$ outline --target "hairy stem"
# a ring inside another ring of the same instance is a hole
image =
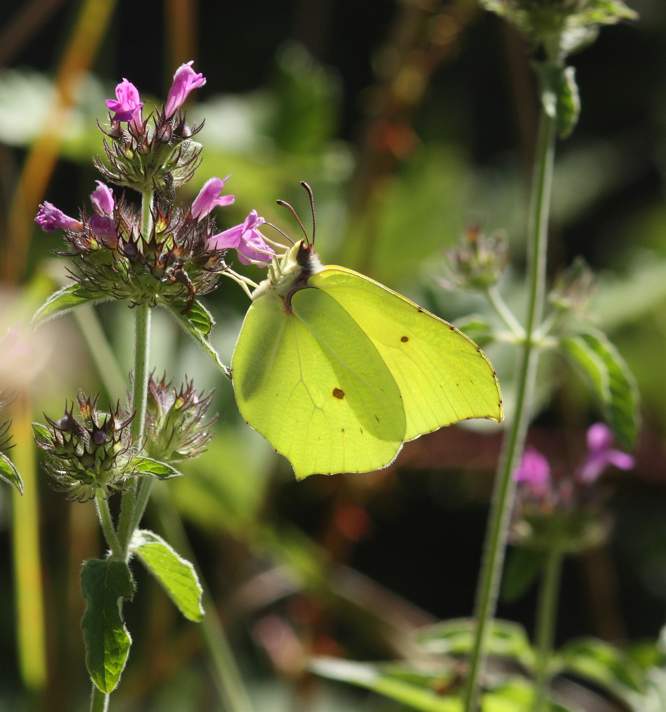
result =
[[[557,616],[557,604],[560,585],[562,562],[562,553],[556,549],[549,553],[542,579],[537,612],[536,635],[536,646],[537,650],[535,692],[534,704],[532,708],[533,712],[544,712],[547,704],[550,675],[549,671],[554,639],[555,627]]]
[[[108,712],[110,695],[102,692],[92,683],[90,702],[90,712]]]
[[[117,556],[121,550],[120,542],[117,535],[109,507],[108,501],[102,489],[97,489],[95,496],[95,504],[98,517],[106,542],[111,551],[112,556]]]
[[[475,610],[476,628],[465,698],[465,712],[477,712],[481,673],[484,666],[489,626],[494,616],[507,540],[509,520],[515,492],[513,474],[522,453],[532,405],[534,385],[539,352],[535,345],[535,334],[542,318],[546,275],[547,231],[552,189],[552,180],[556,131],[556,121],[542,110],[531,194],[528,253],[528,298],[525,337],[522,343],[518,371],[514,414],[505,437],[493,494],[486,537],[484,557],[479,580]]]

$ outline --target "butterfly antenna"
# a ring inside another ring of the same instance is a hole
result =
[[[309,184],[305,181],[300,181],[300,185],[304,188],[308,196],[312,220],[312,244],[314,247],[316,235],[316,210],[313,190]]]
[[[274,224],[266,221],[265,225],[275,230],[291,244],[295,244],[294,240],[288,235],[280,228]]]
[[[306,243],[310,244],[310,239],[308,235],[304,225],[301,219],[296,211],[292,205],[288,202],[279,198],[276,202],[279,206],[287,208],[295,219],[304,235]]]

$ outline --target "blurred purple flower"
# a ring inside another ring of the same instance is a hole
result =
[[[610,466],[623,470],[631,470],[634,466],[634,458],[629,454],[613,448],[613,436],[611,431],[604,423],[595,423],[587,430],[587,441],[588,451],[587,456],[577,474],[579,480],[587,484],[595,482],[605,469]]]
[[[97,214],[101,216],[112,216],[115,203],[112,189],[101,181],[97,180],[96,182],[98,187],[90,194],[90,199]]]
[[[251,264],[266,265],[271,261],[275,253],[273,249],[266,243],[258,228],[265,223],[265,219],[259,216],[253,209],[248,215],[243,223],[210,237],[208,241],[208,248],[218,250],[233,249],[237,251],[240,262],[246,265]]]
[[[113,120],[131,122],[136,128],[140,129],[142,125],[142,119],[141,112],[143,105],[141,101],[139,92],[134,84],[123,78],[122,82],[116,85],[115,91],[116,99],[107,99],[105,103],[108,109],[114,113]]]
[[[60,230],[70,230],[80,232],[83,228],[82,223],[78,220],[67,215],[54,205],[48,201],[44,201],[39,206],[35,219],[35,223],[43,230],[49,232]]]
[[[182,107],[191,91],[206,85],[206,79],[203,74],[195,72],[192,68],[193,60],[192,60],[178,67],[174,75],[172,84],[169,90],[165,106],[165,115],[167,119],[172,117],[175,112]]]
[[[514,474],[515,480],[528,488],[531,494],[538,497],[544,496],[549,490],[551,470],[548,460],[537,449],[528,447],[523,454],[521,461]]]
[[[228,176],[225,178],[213,177],[208,180],[201,189],[192,204],[191,213],[196,220],[200,220],[211,212],[217,206],[222,207],[230,205],[235,201],[235,195],[221,195],[223,189],[226,181],[228,180]]]

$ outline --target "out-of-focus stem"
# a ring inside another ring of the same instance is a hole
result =
[[[554,640],[555,626],[557,618],[557,604],[560,584],[562,561],[562,553],[556,549],[549,553],[543,575],[537,612],[536,637],[536,647],[537,651],[536,666],[535,698],[532,708],[533,712],[543,712],[547,709],[548,689],[550,678],[549,670]]]
[[[12,430],[15,446],[12,451],[13,459],[24,481],[24,492],[22,496],[12,488],[13,507],[12,532],[15,598],[17,612],[16,629],[20,673],[26,687],[33,690],[40,690],[46,682],[46,657],[43,592],[39,535],[40,516],[38,494],[39,489],[36,473],[36,464],[31,423],[31,404],[27,395],[22,395],[16,401],[13,408],[13,423]]]
[[[513,473],[522,453],[532,405],[534,385],[539,352],[535,342],[535,335],[542,318],[546,276],[547,231],[552,189],[552,181],[557,121],[542,109],[531,195],[528,252],[528,302],[525,335],[521,349],[516,389],[516,398],[514,414],[505,437],[491,505],[483,562],[480,575],[475,612],[476,628],[465,697],[465,712],[477,712],[480,681],[485,659],[488,630],[495,613],[497,597],[506,547],[509,520],[515,492]]]

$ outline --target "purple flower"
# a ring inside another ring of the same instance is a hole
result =
[[[588,484],[595,482],[607,467],[612,466],[622,470],[631,470],[634,466],[634,458],[629,454],[613,448],[613,436],[611,431],[604,423],[595,423],[587,430],[587,438],[588,454],[577,474],[579,480]]]
[[[523,454],[520,464],[514,473],[514,477],[517,482],[525,485],[534,496],[540,497],[546,495],[549,489],[551,470],[548,460],[537,450],[533,448],[527,448]]]
[[[69,230],[79,232],[83,229],[82,223],[78,220],[67,215],[58,208],[48,201],[44,201],[39,206],[35,219],[35,223],[43,230],[49,232],[60,230]]]
[[[205,85],[206,80],[202,73],[197,73],[192,69],[193,59],[187,63],[181,65],[176,71],[174,75],[172,84],[169,90],[165,106],[165,115],[167,119],[172,117],[175,112],[182,107],[191,91]]]
[[[122,82],[116,85],[115,91],[116,99],[107,99],[105,103],[108,109],[114,113],[113,120],[131,122],[135,127],[140,129],[142,125],[142,119],[141,112],[143,105],[140,99],[140,95],[136,86],[124,78]]]
[[[98,187],[91,193],[90,198],[96,213],[101,216],[112,216],[115,203],[112,189],[101,181],[97,180],[96,182]]]
[[[211,212],[217,206],[224,207],[232,204],[235,200],[235,195],[220,195],[228,178],[222,179],[215,177],[211,177],[204,185],[193,202],[191,208],[191,214],[196,220],[200,220]]]
[[[265,265],[269,263],[275,254],[274,250],[266,243],[258,228],[265,223],[265,219],[259,216],[253,209],[248,215],[243,223],[208,238],[208,248],[218,250],[233,249],[237,251],[240,262],[246,265],[251,264]]]

